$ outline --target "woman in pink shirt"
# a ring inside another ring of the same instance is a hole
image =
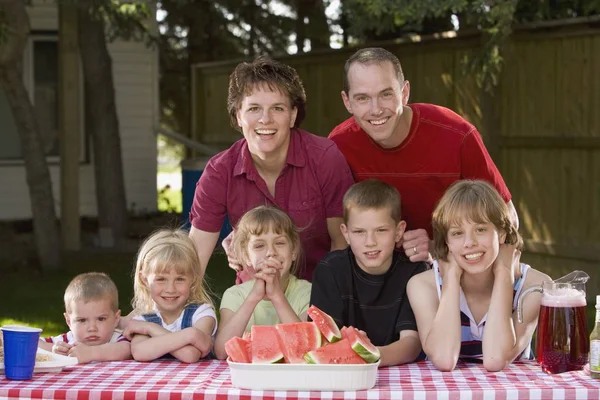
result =
[[[342,197],[354,181],[345,159],[332,140],[311,134],[298,128],[305,116],[306,94],[297,72],[291,67],[265,57],[259,57],[255,61],[240,63],[230,76],[228,96],[228,110],[233,127],[241,131],[244,137],[209,161],[198,182],[190,215],[191,228],[190,235],[196,245],[203,273],[218,240],[220,228],[227,215],[233,227],[247,211],[259,205],[269,205],[277,207],[288,213],[300,230],[305,259],[300,265],[299,278],[311,280],[316,263],[330,250],[345,248],[346,244],[340,230],[342,219]],[[230,266],[238,271],[238,282],[249,280],[249,276],[233,255],[228,253]],[[224,247],[228,250],[228,238],[224,242]]]

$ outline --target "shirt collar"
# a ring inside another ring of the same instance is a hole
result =
[[[290,134],[290,139],[286,161],[286,165],[291,165],[297,167],[304,167],[306,163],[306,159],[302,147],[302,138],[299,136],[302,134],[300,130],[296,128],[292,128]],[[256,173],[256,167],[255,167],[249,150],[247,141],[245,139],[242,146],[235,164],[233,173],[235,177],[244,173],[248,175]]]

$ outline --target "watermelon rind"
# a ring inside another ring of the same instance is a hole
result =
[[[368,338],[353,327],[350,327],[344,332],[350,343],[352,349],[362,358],[368,363],[376,363],[380,358],[380,352],[378,348],[372,344]]]
[[[347,339],[343,339],[333,344],[328,344],[315,350],[309,352],[304,355],[304,358],[307,364],[365,364],[366,362],[355,352],[351,348]]]
[[[308,310],[307,313],[312,320],[317,326],[327,341],[331,343],[339,341],[342,337],[339,329],[332,317],[315,306],[311,305]]]

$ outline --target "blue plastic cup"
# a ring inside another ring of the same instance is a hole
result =
[[[34,369],[37,349],[40,336],[42,329],[29,327],[12,325],[13,326],[5,326],[1,327],[3,338],[4,353],[5,375],[7,379],[18,380],[27,380],[32,378]]]

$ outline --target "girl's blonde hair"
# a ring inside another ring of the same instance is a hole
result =
[[[296,259],[292,264],[290,274],[296,275],[302,258],[302,251],[299,233],[298,229],[288,215],[288,214],[281,210],[270,206],[258,206],[245,214],[238,222],[232,244],[232,247],[236,257],[246,263],[250,260],[247,250],[249,241],[253,235],[260,235],[272,231],[277,234],[286,236],[292,245],[292,250],[296,255]]]
[[[522,246],[522,238],[513,225],[508,206],[493,186],[482,180],[463,180],[455,183],[448,189],[440,200],[432,215],[433,243],[432,255],[436,259],[445,260],[448,254],[447,235],[450,228],[455,225],[460,225],[462,219],[466,218],[470,221],[477,223],[484,223],[491,222],[498,231],[506,234],[505,243],[514,245],[520,250]]]
[[[154,233],[146,239],[140,248],[137,257],[134,280],[134,296],[132,300],[132,304],[135,314],[142,314],[154,310],[154,302],[151,297],[149,289],[142,278],[146,278],[151,274],[157,274],[174,269],[176,273],[189,276],[192,280],[188,299],[186,305],[196,303],[212,305],[212,300],[201,276],[200,261],[193,242],[185,231],[179,230],[162,229]]]

